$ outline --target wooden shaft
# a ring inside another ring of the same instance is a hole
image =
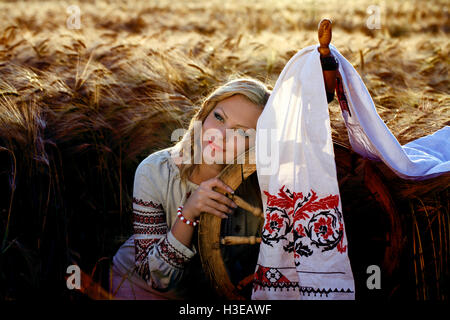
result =
[[[332,37],[332,24],[331,20],[327,19],[322,19],[319,24],[318,31],[318,36],[320,45],[318,49],[321,57],[326,57],[331,55],[331,51],[330,51],[329,47]],[[324,70],[323,73],[324,81],[326,92],[330,92],[330,93],[335,91],[336,83],[336,70]]]
[[[222,238],[221,239],[221,244],[224,245],[234,245],[249,244],[253,245],[259,243],[261,243],[261,238],[259,237],[251,236],[247,237],[243,236],[226,236]]]
[[[220,189],[214,188],[214,190],[223,194],[234,201],[239,207],[251,213],[257,217],[264,219],[264,215],[261,209],[257,207],[255,207],[251,205],[243,199],[237,195],[224,192]]]
[[[329,45],[331,41],[332,35],[331,20],[329,19],[322,19],[319,24],[318,31],[318,35],[320,46],[318,49],[319,53],[320,51],[321,56],[327,56],[331,53],[329,47]]]
[[[336,87],[336,77],[337,75],[336,70],[324,70],[323,73],[325,88],[326,92],[332,93],[335,91]]]
[[[237,195],[233,195],[232,198],[235,203],[241,208],[251,213],[257,217],[258,217],[265,218],[261,209],[257,207],[254,207],[238,196]]]

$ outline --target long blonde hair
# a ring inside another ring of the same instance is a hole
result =
[[[192,173],[199,164],[194,163],[194,147],[201,151],[201,139],[195,139],[194,134],[194,125],[196,121],[201,121],[202,124],[209,114],[216,106],[218,102],[237,94],[241,94],[253,103],[264,108],[268,100],[271,93],[270,89],[262,82],[256,79],[248,77],[230,80],[216,89],[207,96],[203,101],[200,108],[193,117],[186,132],[181,140],[174,145],[182,157],[183,150],[190,148],[190,158],[188,163],[182,163],[180,169],[180,178],[185,181]]]

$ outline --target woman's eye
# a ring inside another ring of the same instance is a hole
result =
[[[215,118],[219,120],[219,121],[223,121],[223,118],[220,116],[221,115],[216,112],[214,112],[214,114]]]

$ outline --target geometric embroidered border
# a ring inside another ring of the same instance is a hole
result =
[[[156,211],[144,211],[136,209],[133,208],[133,212],[137,212],[137,213],[149,215],[160,214],[164,214],[166,213],[162,210]]]
[[[281,290],[286,289],[287,291],[292,290],[299,291],[302,295],[306,295],[310,296],[313,295],[315,296],[320,295],[321,298],[324,294],[326,298],[331,293],[353,293],[352,289],[343,290],[345,289],[336,289],[338,288],[333,289],[317,288],[300,286],[298,282],[280,283],[269,283],[255,280],[253,284],[253,291],[260,290],[269,290],[273,289],[275,290],[279,289]]]
[[[169,264],[176,268],[180,269],[184,268],[185,265],[190,259],[181,252],[171,245],[168,240],[166,234],[166,236],[162,242],[157,245],[157,249],[160,254],[161,257]]]
[[[138,212],[134,212],[134,222],[144,224],[154,224],[152,225],[159,224],[167,222],[164,214],[162,214],[155,216],[149,216],[137,213]]]
[[[141,206],[149,207],[157,209],[163,209],[163,206],[161,204],[157,204],[152,201],[145,201],[141,199],[136,199],[138,198],[133,197],[133,203],[134,203]]]
[[[281,269],[259,265],[254,275],[253,284],[253,291],[255,292],[258,290],[273,289],[276,291],[277,289],[282,290],[286,289],[288,291],[291,289],[297,291],[303,295],[314,296],[320,295],[321,298],[324,294],[327,298],[329,294],[334,293],[355,293],[349,288],[345,289],[341,288],[340,289],[336,288],[316,288],[305,286],[301,286],[298,281],[291,281],[282,273],[282,269]]]
[[[159,239],[135,239],[135,262],[137,266],[137,273],[146,281],[150,281],[150,275],[148,262],[147,257],[149,253],[153,246]]]
[[[158,227],[153,227],[147,226],[143,227],[134,225],[134,232],[135,234],[154,235],[163,235],[167,233],[167,228],[168,228],[166,224],[163,225]]]

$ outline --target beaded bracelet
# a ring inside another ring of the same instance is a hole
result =
[[[177,215],[181,221],[188,225],[190,225],[194,227],[198,225],[197,224],[200,222],[198,220],[192,221],[185,218],[182,213],[183,206],[179,206],[177,210]]]

